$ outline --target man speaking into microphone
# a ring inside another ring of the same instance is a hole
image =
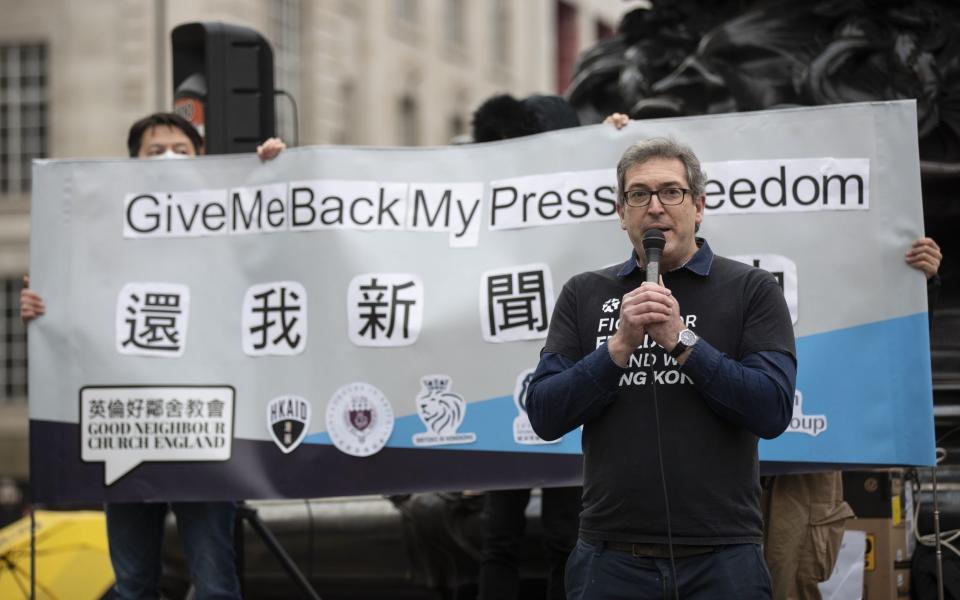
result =
[[[633,248],[625,263],[570,278],[558,298],[541,359],[528,390],[527,411],[536,433],[552,440],[583,425],[584,491],[578,542],[567,563],[566,586],[568,599],[717,598],[771,598],[770,578],[763,559],[757,438],[773,438],[785,431],[791,416],[796,374],[795,345],[790,315],[776,278],[765,271],[714,255],[705,239],[696,236],[704,215],[706,178],[692,149],[674,139],[656,138],[631,145],[619,160],[617,212]],[[615,334],[605,340],[597,335],[613,317],[619,319]]]

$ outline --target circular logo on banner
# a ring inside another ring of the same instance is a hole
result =
[[[368,383],[354,382],[343,386],[336,391],[328,404],[326,412],[326,421],[327,431],[333,443],[341,451],[352,456],[365,457],[375,454],[385,446],[392,433],[394,425],[394,417],[390,403],[380,390]]]

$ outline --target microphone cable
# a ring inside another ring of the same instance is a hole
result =
[[[657,454],[661,479],[665,511],[668,546],[668,551],[673,579],[674,599],[679,600],[679,588],[678,573],[675,561],[672,534],[671,517],[670,512],[668,492],[666,484],[662,445],[660,420],[656,380],[652,382],[653,403],[655,415],[655,425],[657,445]]]
[[[668,552],[673,579],[674,599],[679,600],[679,587],[678,574],[675,561],[669,500],[663,457],[662,438],[656,380],[655,376],[651,382],[654,410],[658,461],[662,486],[666,523]],[[643,247],[647,258],[645,280],[655,284],[662,281],[659,268],[663,250],[666,244],[664,233],[655,227],[643,232]],[[668,356],[664,348],[664,357]],[[668,366],[665,358],[664,367]]]

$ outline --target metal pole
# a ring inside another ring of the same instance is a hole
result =
[[[256,509],[242,502],[238,507],[238,512],[244,520],[248,522],[277,560],[300,590],[303,596],[311,600],[322,600],[318,594],[279,542],[260,519]]]
[[[166,0],[154,0],[154,64],[155,86],[155,111],[171,111],[172,105],[166,92],[168,83],[165,76],[166,20]]]
[[[934,509],[933,513],[935,534],[935,545],[937,572],[937,578],[938,600],[944,600],[943,572],[940,524],[937,483],[936,464],[932,469],[932,475],[933,495]]]

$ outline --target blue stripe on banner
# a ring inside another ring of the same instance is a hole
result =
[[[760,458],[764,461],[932,466],[935,458],[931,375],[927,313],[918,314],[804,337],[797,339],[799,408],[795,406],[792,427],[777,439],[760,441]],[[514,443],[512,425],[517,412],[511,395],[470,403],[458,433],[475,433],[474,443],[430,446],[435,449],[576,454],[581,450],[581,434],[579,429],[568,434],[557,444],[525,445]],[[397,418],[394,431],[387,445],[392,448],[415,448],[411,437],[426,430],[416,414]],[[307,436],[305,443],[330,445],[331,441],[326,431]]]
[[[790,430],[774,440],[761,440],[760,460],[796,462],[824,462],[932,466],[935,460],[934,426],[927,312],[913,315],[805,337],[797,339],[798,361],[798,398],[802,400],[801,409],[795,408]]]
[[[493,398],[469,403],[463,422],[458,429],[458,433],[475,433],[476,439],[473,443],[430,446],[431,450],[444,449],[467,451],[494,451],[527,452],[563,454],[577,454],[581,452],[581,433],[579,428],[565,435],[560,442],[549,444],[528,445],[515,443],[513,435],[513,422],[518,413],[512,395]],[[413,435],[425,433],[425,427],[417,415],[409,415],[396,419],[394,430],[386,447],[397,448],[416,448],[412,441]],[[324,444],[332,444],[328,433],[322,432],[306,436],[303,443]]]

